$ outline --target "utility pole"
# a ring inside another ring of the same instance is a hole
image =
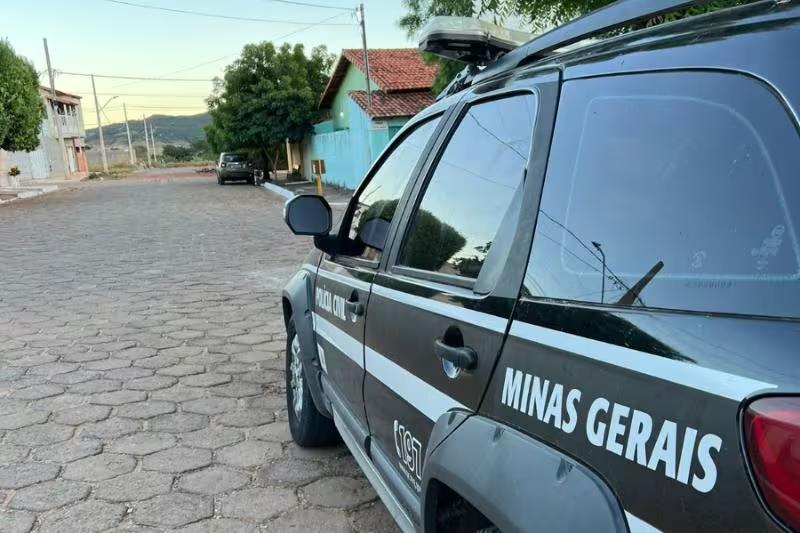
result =
[[[71,171],[68,164],[66,149],[60,118],[58,114],[57,95],[54,83],[54,74],[51,63],[47,39],[43,39],[50,85],[52,100],[54,105],[52,111],[54,120],[56,127],[57,138],[59,145],[59,158],[66,178],[71,177]]]
[[[108,174],[109,172],[108,163],[106,154],[104,138],[101,120],[101,110],[96,91],[94,76],[92,73],[91,77],[92,89],[93,91],[98,128],[103,168],[104,173]]]
[[[126,129],[129,151],[129,159],[132,166],[136,164],[136,159],[134,149],[133,151],[131,136],[128,120],[126,105],[123,101],[123,107]]]
[[[143,120],[145,140],[146,147],[147,153],[147,158],[148,166],[151,166],[151,154],[149,140],[148,136],[146,116],[143,113]]]
[[[153,123],[152,120],[149,127],[150,133],[150,141],[152,146],[153,160],[154,166],[158,166],[158,162],[155,141],[155,136]]]
[[[364,56],[365,72],[366,82],[368,114],[371,114],[372,104],[372,100],[370,76],[370,72],[368,52],[366,33],[365,18],[364,4],[360,2],[358,9],[360,16],[360,25],[362,36],[363,52]]]

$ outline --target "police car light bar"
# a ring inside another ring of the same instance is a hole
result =
[[[471,64],[485,64],[531,40],[532,34],[525,32],[513,30],[496,25],[492,23],[469,17],[439,16],[432,19],[421,29],[419,47],[420,51]]]

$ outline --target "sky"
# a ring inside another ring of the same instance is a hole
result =
[[[245,44],[263,41],[302,43],[308,48],[323,44],[335,55],[343,48],[361,48],[361,36],[354,16],[344,10],[292,5],[275,0],[125,0],[138,4],[240,17],[300,22],[299,24],[230,20],[144,9],[106,0],[0,0],[0,37],[8,40],[17,53],[32,61],[44,85],[49,86],[42,38],[47,38],[53,67],[56,71],[144,77],[165,77],[201,79],[197,82],[140,81],[96,78],[98,98],[104,110],[103,125],[123,121],[122,103],[127,104],[129,120],[155,114],[191,115],[205,111],[205,100],[212,88],[211,78],[222,74],[225,66],[236,58]],[[399,0],[364,0],[369,48],[412,47],[416,46],[396,24],[405,11]],[[83,97],[84,122],[87,128],[95,127],[97,122],[90,78],[59,74],[55,83],[58,90],[75,93]],[[356,0],[296,0],[319,5],[353,8]],[[341,26],[313,26],[284,39],[279,37],[340,14],[329,23],[348,24]]]

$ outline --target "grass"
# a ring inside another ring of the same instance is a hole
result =
[[[170,162],[164,165],[168,168],[196,167],[214,166],[216,162],[207,160],[194,160],[190,161]]]
[[[113,165],[109,167],[109,173],[105,174],[101,168],[90,167],[90,172],[89,179],[107,178],[112,179],[119,179],[140,169],[138,167],[130,165]]]

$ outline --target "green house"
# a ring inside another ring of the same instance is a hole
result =
[[[311,160],[325,160],[326,173],[322,177],[324,182],[355,189],[371,164],[401,127],[412,117],[433,102],[435,97],[431,89],[437,74],[437,66],[425,64],[417,49],[372,49],[368,51],[372,97],[371,107],[368,99],[363,50],[345,49],[337,61],[328,84],[320,99],[320,109],[326,112],[328,119],[314,126],[313,133],[306,138],[303,149],[305,173],[311,178]]]

